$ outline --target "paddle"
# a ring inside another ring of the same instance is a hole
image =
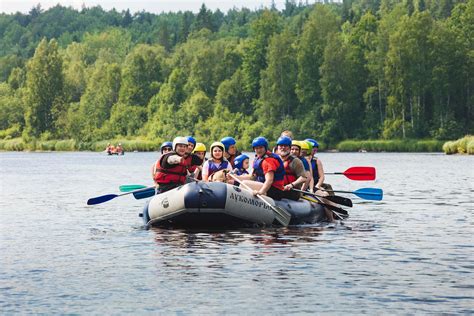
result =
[[[349,216],[347,211],[343,209],[332,205],[326,204],[322,202],[316,197],[316,199],[311,198],[307,196],[303,196],[302,198],[311,202],[319,204],[331,210],[339,219],[343,219],[348,217]]]
[[[87,201],[87,205],[94,205],[103,203],[118,197],[130,194],[133,194],[136,198],[136,194],[139,194],[143,192],[148,192],[152,190],[155,191],[155,187],[147,187],[141,189],[120,194],[109,194],[97,197],[91,198]]]
[[[349,191],[333,190],[329,190],[319,189],[321,190],[329,192],[334,192],[343,193],[354,194],[362,199],[379,201],[383,199],[383,193],[382,189],[376,188],[362,188],[355,191]]]
[[[345,197],[333,195],[334,196],[329,195],[327,196],[323,196],[315,194],[310,192],[297,189],[294,188],[291,190],[296,191],[307,195],[311,195],[317,197],[324,198],[332,202],[346,206],[351,207],[353,206],[351,199]]]
[[[352,180],[359,181],[366,181],[375,180],[376,176],[376,171],[374,167],[351,167],[346,170],[347,171],[342,172],[326,173],[325,174],[343,175]]]
[[[123,192],[127,192],[136,190],[148,187],[144,185],[121,185],[119,188],[120,191]]]
[[[289,223],[291,219],[291,214],[287,211],[279,206],[273,205],[267,201],[264,197],[259,194],[255,195],[261,200],[268,206],[273,210],[275,217],[276,220],[281,224],[286,227]],[[228,173],[233,179],[239,183],[248,190],[252,192],[254,191],[231,173]]]

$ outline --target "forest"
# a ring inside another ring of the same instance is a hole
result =
[[[282,11],[272,7],[253,10],[236,8],[225,12],[209,10],[203,3],[199,12],[155,13],[105,10],[98,6],[79,10],[58,5],[47,10],[38,5],[28,13],[0,14],[0,139],[18,139],[32,146],[38,141],[73,140],[75,149],[88,148],[88,144],[115,139],[151,141],[155,143],[170,140],[177,135],[194,135],[200,142],[209,143],[225,136],[235,136],[242,148],[248,148],[253,137],[262,135],[273,141],[287,128],[300,138],[312,137],[331,147],[344,140],[405,140],[416,139],[451,140],[473,133],[474,77],[474,0],[349,0],[310,4],[287,0]]]

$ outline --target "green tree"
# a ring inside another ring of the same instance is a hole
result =
[[[120,102],[127,105],[146,106],[153,95],[157,93],[166,76],[166,70],[165,63],[166,53],[164,48],[160,46],[151,46],[142,44],[135,47],[127,57],[123,66],[122,85],[120,91]]]
[[[79,140],[86,141],[97,139],[97,132],[101,127],[110,117],[111,109],[114,104],[117,103],[121,80],[120,73],[121,75],[120,67],[116,64],[101,63],[97,64],[88,82],[86,90],[84,94],[81,98],[77,119],[80,123],[80,134],[73,137],[79,137]]]
[[[393,98],[393,102],[389,108],[391,115],[387,120],[402,120],[402,137],[425,137],[428,130],[427,123],[431,121],[432,117],[432,110],[427,100],[427,92],[430,82],[430,77],[432,70],[432,62],[430,57],[430,53],[433,49],[428,37],[431,32],[432,24],[431,16],[426,12],[415,12],[411,17],[405,16],[400,20],[395,31],[390,38],[390,48],[387,54],[386,71],[390,94]],[[387,132],[385,135],[391,137]]]
[[[269,124],[277,123],[286,117],[294,116],[297,112],[298,102],[296,97],[295,88],[297,76],[297,64],[295,56],[295,49],[293,45],[294,38],[288,30],[284,30],[281,34],[277,34],[272,37],[269,44],[267,58],[268,66],[262,73],[260,97],[257,110],[258,118],[265,118]]]
[[[248,39],[244,49],[242,70],[244,77],[244,85],[250,100],[258,99],[259,95],[261,74],[259,73],[268,66],[266,58],[268,44],[271,36],[279,31],[281,27],[281,22],[277,13],[271,11],[265,10],[260,17],[251,23],[251,37]]]
[[[365,84],[360,78],[360,74],[364,72],[363,66],[363,62],[360,58],[358,49],[348,41],[344,41],[341,34],[333,34],[329,40],[324,55],[324,61],[321,67],[321,84],[324,101],[324,105],[322,111],[322,117],[325,123],[322,130],[321,136],[326,142],[334,144],[335,142],[340,140],[359,136],[361,132],[363,115],[363,93],[365,88]]]
[[[38,46],[34,56],[27,64],[26,95],[26,103],[24,139],[27,141],[40,137],[42,133],[49,132],[54,132],[54,122],[52,110],[53,106],[61,103],[63,88],[62,60],[58,52],[58,46],[55,40],[48,41],[44,38]]]
[[[313,113],[316,121],[321,121],[321,105],[322,101],[320,83],[320,74],[319,69],[323,62],[325,48],[328,43],[328,38],[339,30],[340,26],[340,18],[326,6],[321,4],[316,4],[303,28],[303,32],[299,40],[299,44],[297,48],[297,54],[298,72],[296,90],[298,98],[304,109]]]

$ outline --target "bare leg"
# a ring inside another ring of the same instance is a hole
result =
[[[255,181],[249,180],[244,180],[242,182],[244,186],[243,186],[245,189],[245,185],[247,186],[251,189],[255,191],[261,190],[260,189],[263,185],[263,183]]]
[[[330,223],[334,221],[334,217],[333,212],[329,209],[325,207],[325,212],[326,216]],[[329,195],[328,192],[319,190],[318,190],[314,193],[321,196],[327,196]],[[337,205],[330,201],[326,199],[322,198],[320,198],[323,203],[335,206],[337,206]]]

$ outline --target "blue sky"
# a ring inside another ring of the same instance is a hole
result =
[[[244,7],[251,9],[255,9],[261,7],[271,7],[272,0],[200,0],[202,1],[194,0],[0,0],[0,11],[6,13],[13,13],[18,11],[26,13],[34,6],[40,3],[43,9],[47,9],[59,3],[64,6],[71,6],[79,10],[83,4],[87,7],[99,5],[106,10],[114,8],[119,11],[129,9],[132,13],[143,10],[155,13],[184,10],[198,11],[203,1],[208,8],[214,10],[218,8],[224,12],[233,7],[239,8]],[[282,9],[286,0],[274,0],[278,9]],[[310,0],[309,3],[315,2],[314,0]]]

